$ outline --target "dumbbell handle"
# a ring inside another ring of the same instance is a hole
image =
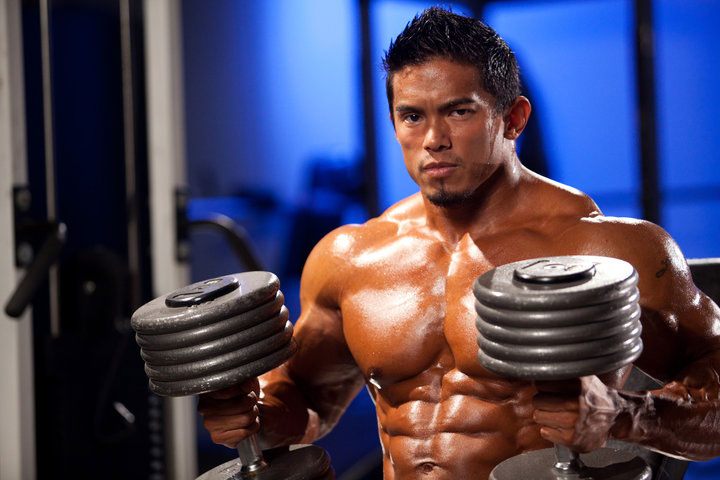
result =
[[[237,450],[240,461],[242,465],[241,470],[241,475],[260,471],[268,466],[264,459],[255,435],[254,434],[239,442],[237,446]]]
[[[561,445],[555,444],[554,447],[556,458],[555,468],[565,474],[578,474],[584,466],[579,456],[579,453]]]

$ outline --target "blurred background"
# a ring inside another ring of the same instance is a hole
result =
[[[6,299],[47,245],[55,246],[48,278],[36,281],[32,306],[5,337],[28,347],[1,359],[21,365],[8,374],[20,385],[6,418],[16,426],[20,441],[7,428],[0,438],[0,453],[17,452],[17,470],[0,470],[2,478],[89,478],[100,469],[106,478],[187,479],[233,457],[234,451],[212,444],[189,404],[170,404],[150,393],[128,320],[133,310],[151,298],[193,281],[249,269],[248,258],[279,275],[292,320],[299,314],[298,285],[304,260],[320,237],[342,224],[362,222],[418,190],[405,171],[388,115],[381,61],[384,50],[412,17],[435,2],[395,0],[91,0],[3,0],[0,30],[10,71],[9,120],[0,125],[16,138],[3,187],[14,195],[6,217],[15,230],[12,262],[0,265],[13,273],[2,291]],[[720,109],[717,81],[720,76],[720,2],[713,0],[510,0],[442,3],[457,12],[484,18],[516,51],[524,89],[534,107],[530,122],[519,143],[519,158],[533,170],[590,194],[605,214],[648,219],[666,228],[689,258],[720,257],[720,131],[713,115]],[[339,479],[381,479],[376,419],[370,397],[364,390],[349,408],[336,430],[318,442],[329,450]],[[719,478],[720,461],[691,464],[685,479]],[[22,243],[30,254],[17,254]]]

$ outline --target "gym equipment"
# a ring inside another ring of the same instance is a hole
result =
[[[136,311],[131,320],[152,391],[162,396],[183,396],[216,391],[248,380],[279,366],[292,356],[297,348],[292,336],[293,328],[279,288],[279,279],[273,273],[256,271],[225,276],[196,283],[149,302]],[[254,435],[237,444],[238,458],[218,466],[200,476],[197,480],[281,480],[329,480],[335,477],[328,455],[320,446],[308,445],[275,448],[261,453]]]
[[[476,301],[479,354],[478,359],[485,368],[500,375],[531,380],[565,380],[611,372],[630,364],[639,357],[642,350],[639,298],[637,287],[638,274],[629,263],[613,258],[594,256],[563,256],[531,259],[500,266],[478,277],[472,286]],[[603,479],[626,480],[649,480],[652,472],[644,460],[628,452],[605,448],[581,455],[557,444],[554,449],[546,449],[515,456],[501,463],[491,473],[490,480],[510,480],[524,478],[539,480]]]

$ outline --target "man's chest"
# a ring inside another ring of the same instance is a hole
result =
[[[354,358],[366,377],[382,384],[393,384],[416,377],[426,372],[439,369],[445,371],[455,368],[469,376],[486,374],[477,361],[474,299],[471,286],[478,276],[496,266],[469,237],[464,237],[452,251],[438,243],[421,242],[398,249],[389,257],[378,255],[374,265],[362,265],[351,285],[344,293],[341,306],[345,337]]]

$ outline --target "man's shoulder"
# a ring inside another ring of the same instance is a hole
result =
[[[575,244],[574,250],[580,253],[613,257],[625,260],[632,264],[640,271],[648,269],[654,271],[659,271],[672,264],[677,272],[685,272],[687,269],[682,252],[670,235],[661,227],[648,221],[630,218],[614,217],[609,217],[602,215],[594,215],[582,219],[577,225],[568,232],[570,241]]]
[[[398,236],[402,226],[416,222],[421,218],[418,210],[422,205],[422,201],[412,196],[394,205],[379,216],[371,219],[361,224],[351,224],[340,226],[329,233],[316,245],[311,256],[320,256],[326,260],[334,258],[342,261],[377,248]]]
[[[578,233],[584,235],[584,240],[593,243],[597,242],[604,244],[608,242],[615,242],[626,245],[630,248],[636,248],[638,243],[646,246],[663,244],[671,238],[660,226],[645,220],[632,218],[607,216],[595,212],[580,219],[575,229]]]

